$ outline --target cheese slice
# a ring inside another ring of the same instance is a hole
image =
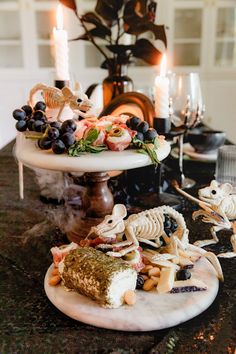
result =
[[[165,293],[169,292],[173,288],[175,277],[175,273],[176,271],[174,267],[165,267],[167,268],[162,268],[160,276],[160,279],[158,283],[157,288],[158,293]]]

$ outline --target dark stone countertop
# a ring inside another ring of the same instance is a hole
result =
[[[51,304],[44,292],[43,282],[45,273],[51,262],[50,247],[65,242],[66,238],[56,226],[50,221],[50,211],[58,207],[42,203],[39,198],[39,190],[32,171],[25,168],[25,199],[20,202],[18,192],[18,176],[17,165],[12,155],[12,143],[0,152],[0,354],[23,353],[46,354],[71,353],[87,354],[98,353],[120,354],[131,353],[173,353],[177,354],[200,353],[234,353],[236,341],[235,335],[236,331],[235,321],[236,317],[235,300],[236,296],[235,283],[235,259],[220,259],[225,277],[225,282],[221,284],[218,296],[210,308],[195,318],[178,326],[165,330],[140,333],[128,333],[96,328],[73,320],[64,315]],[[208,228],[200,222],[196,223],[191,220],[191,205],[183,201],[183,210],[190,232],[192,241],[201,237],[207,232]],[[199,177],[200,183],[208,182],[212,177],[212,165],[191,162],[186,168],[195,178]],[[216,252],[224,250],[231,250],[228,232],[220,232],[220,244],[207,248]],[[169,159],[167,171],[171,168],[175,169],[176,161]]]

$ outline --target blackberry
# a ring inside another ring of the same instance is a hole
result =
[[[143,288],[144,283],[144,279],[142,275],[138,274],[137,279],[136,285],[136,289],[140,289],[139,290]]]

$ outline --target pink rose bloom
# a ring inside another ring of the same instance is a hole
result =
[[[122,151],[127,148],[130,144],[132,139],[130,134],[128,130],[122,127],[117,125],[118,126],[113,126],[113,127],[107,135],[106,142],[108,146],[109,149],[113,151]]]

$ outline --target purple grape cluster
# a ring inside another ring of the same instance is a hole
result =
[[[75,137],[74,133],[77,127],[75,121],[71,119],[64,121],[62,124],[58,122],[52,122],[48,121],[45,113],[46,107],[45,103],[39,100],[33,108],[31,106],[27,105],[22,106],[21,109],[15,109],[13,112],[13,118],[17,120],[16,129],[21,132],[28,131],[34,131],[43,134],[38,140],[38,144],[39,148],[43,150],[47,150],[51,149],[56,154],[61,154],[65,152],[69,147],[75,143]]]
[[[46,108],[46,104],[42,101],[40,101],[36,103],[36,104],[33,108],[29,105],[25,105],[20,108],[22,109],[15,109],[13,112],[13,118],[17,120],[17,122],[15,126],[18,131],[23,132],[27,130],[31,131],[42,132],[43,132],[43,130],[46,126],[47,121],[45,113]]]
[[[134,116],[130,118],[126,121],[126,123],[127,127],[137,132],[136,136],[135,136],[138,140],[148,142],[153,142],[153,141],[157,135],[157,133],[155,129],[154,128],[150,128],[148,123],[146,121],[142,121],[139,117]]]
[[[65,121],[61,124],[57,122],[55,122],[49,123],[43,137],[38,140],[38,145],[40,149],[47,150],[52,149],[52,151],[56,154],[61,154],[65,152],[69,147],[75,143],[75,137],[74,133],[77,127],[75,121],[71,119]]]

